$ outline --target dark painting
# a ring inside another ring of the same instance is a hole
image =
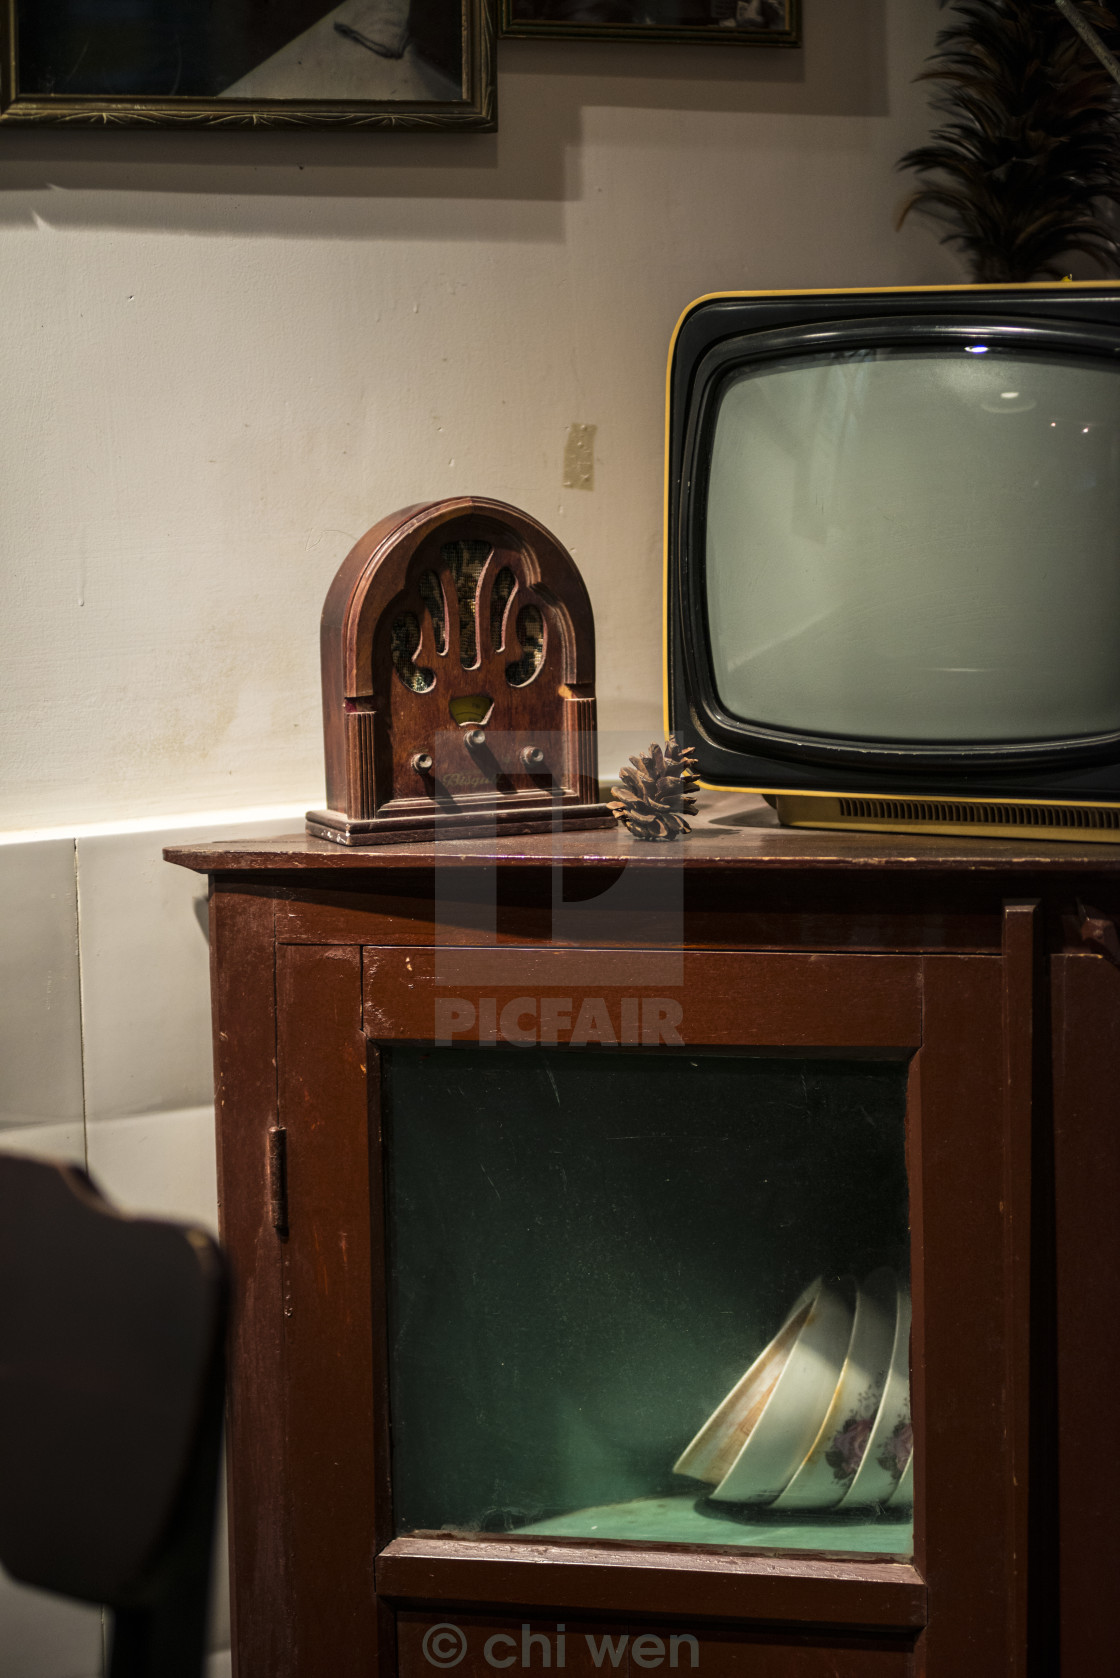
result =
[[[502,33],[509,35],[539,34],[680,40],[701,39],[749,44],[799,45],[799,0],[503,0]]]
[[[461,78],[461,14],[455,0],[441,6],[411,0],[349,0],[333,5],[323,0],[20,0],[18,46],[20,90],[44,94],[176,97],[395,97],[456,96]]]
[[[186,101],[207,102],[218,121],[228,100],[230,117],[236,119],[235,103],[264,105],[263,121],[272,102],[330,106],[336,116],[346,107],[407,104],[446,108],[492,105],[492,74],[487,37],[491,30],[487,0],[282,0],[8,0],[3,28],[14,41],[14,86],[5,87],[5,118],[18,120],[60,120],[91,114],[77,107],[104,101],[105,121],[128,120],[124,102],[152,102],[152,116],[187,118]]]

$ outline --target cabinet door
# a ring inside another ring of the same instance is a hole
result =
[[[782,1650],[743,1670],[823,1672],[830,1638],[845,1672],[1015,1673],[1023,1656],[1024,1422],[1017,1382],[1027,1356],[1032,911],[1009,909],[1003,956],[819,955],[688,950],[670,985],[650,952],[508,949],[483,983],[438,984],[432,948],[283,947],[278,951],[279,1111],[288,1151],[288,1237],[284,1247],[287,1538],[291,1672],[365,1673],[393,1657],[397,1604],[425,1605],[404,1666],[435,1665],[422,1631],[497,1611],[500,1636],[542,1607],[577,1630],[656,1616],[716,1660],[717,1623],[736,1621],[747,1642],[784,1623]],[[908,1402],[875,1434],[877,1365],[848,1408],[820,1407],[821,1360],[839,1386],[865,1289],[885,1312],[913,1299]],[[746,1407],[698,1476],[673,1465],[775,1335],[779,1373],[800,1368],[799,1381],[765,1388],[786,1403],[750,1473],[726,1480],[754,1438]],[[801,1500],[785,1496],[817,1447]],[[803,1333],[833,1311],[832,1332]]]

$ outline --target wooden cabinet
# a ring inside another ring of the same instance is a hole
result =
[[[1107,1601],[1117,1556],[1120,1265],[1113,1227],[1120,1180],[1116,1093],[1120,1068],[1120,849],[1108,847],[782,831],[756,800],[712,797],[690,842],[645,846],[612,832],[346,850],[308,837],[174,849],[168,859],[210,874],[221,1216],[236,1281],[229,1420],[235,1662],[239,1678],[427,1678],[433,1672],[702,1670],[710,1678],[918,1678],[1105,1672],[1110,1665]],[[602,1534],[595,1509],[550,1522],[563,1500],[613,1508],[669,1469],[724,1358],[718,1327],[851,1240],[854,1266],[909,1225],[914,1521],[822,1520],[820,1545],[764,1512],[734,1530],[693,1484],[704,1537]]]

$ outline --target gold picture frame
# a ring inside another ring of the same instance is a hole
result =
[[[267,9],[251,0],[223,0],[219,8],[201,0],[135,0],[132,17],[122,25],[119,8],[98,0],[0,0],[0,124],[167,128],[365,128],[411,130],[488,131],[497,127],[494,0],[314,0],[275,0]]]
[[[801,0],[500,0],[500,34],[504,37],[545,37],[579,39],[708,43],[745,46],[794,47],[801,46]]]

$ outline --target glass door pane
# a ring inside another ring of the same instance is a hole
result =
[[[397,1532],[445,1529],[624,1540],[910,1554],[912,1534],[908,1379],[909,1233],[904,1137],[906,1065],[900,1060],[771,1056],[733,1051],[393,1047],[384,1052],[387,1137],[393,1483]]]

